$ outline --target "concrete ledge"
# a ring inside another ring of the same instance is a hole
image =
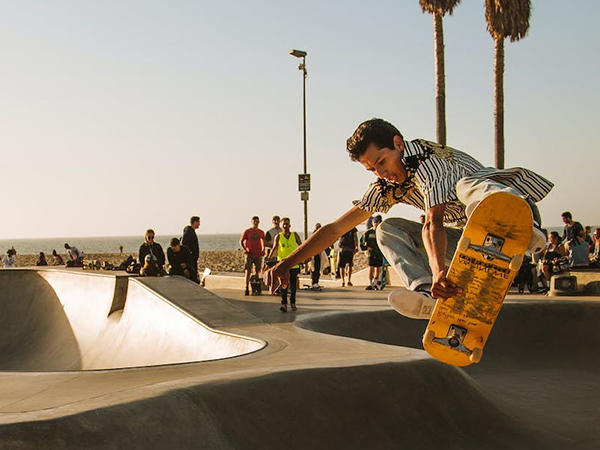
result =
[[[585,295],[600,295],[600,269],[592,268],[588,269],[576,269],[561,273],[556,276],[576,276],[579,289],[579,292]]]

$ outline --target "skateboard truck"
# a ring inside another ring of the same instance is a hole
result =
[[[442,345],[444,345],[461,352],[467,355],[471,355],[472,351],[462,344],[467,333],[467,329],[455,325],[451,325],[445,338],[436,338],[434,337],[432,341]]]

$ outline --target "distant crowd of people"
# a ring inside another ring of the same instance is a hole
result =
[[[531,292],[547,292],[550,278],[554,275],[573,268],[600,268],[600,228],[592,229],[574,220],[571,213],[567,211],[562,214],[564,225],[562,235],[555,231],[549,233],[543,230],[547,237],[547,245],[540,252],[526,257],[517,280],[521,292],[527,284]],[[342,281],[342,287],[353,286],[352,279],[355,255],[360,250],[367,252],[369,265],[369,283],[366,290],[382,289],[381,276],[385,260],[377,242],[376,231],[383,218],[379,214],[368,218],[366,231],[359,239],[358,230],[354,227],[346,233],[333,245],[303,264],[311,276],[310,290],[321,290],[319,283],[321,275],[329,275]],[[149,228],[145,233],[144,241],[139,248],[138,262],[131,256],[116,268],[146,276],[179,275],[199,284],[198,261],[200,250],[196,232],[201,222],[199,216],[192,216],[181,237],[173,237],[170,241],[166,254],[161,245],[155,241],[155,231]],[[258,216],[251,217],[251,226],[242,233],[239,244],[244,253],[245,284],[244,295],[250,295],[250,285],[253,294],[261,292],[263,282],[261,274],[294,252],[303,243],[300,235],[291,229],[291,220],[287,217],[281,218],[276,214],[272,219],[272,226],[266,233],[259,228],[260,220]],[[281,296],[281,312],[288,312],[288,302],[292,310],[296,310],[296,294],[298,287],[298,278],[301,269],[300,264],[291,268],[289,285],[285,287],[271,285],[271,294]],[[52,266],[82,267],[84,263],[84,253],[76,247],[65,242],[64,247],[67,252],[67,262],[56,250],[52,250]],[[4,268],[16,267],[17,251],[13,246],[0,261]],[[44,252],[40,252],[36,266],[50,266]],[[317,222],[314,232],[322,226]]]
[[[548,240],[547,245],[541,251],[526,258],[517,278],[519,289],[522,293],[526,284],[531,292],[547,292],[549,288],[549,283],[552,276],[571,269],[594,268],[600,268],[600,228],[596,228],[593,232],[590,226],[584,227],[580,222],[574,221],[571,212],[565,211],[562,215],[564,226],[562,235],[555,231],[549,232],[543,230]]]
[[[311,275],[310,290],[321,290],[319,283],[321,275],[331,274],[334,278],[342,279],[342,287],[353,286],[351,279],[353,271],[355,254],[360,250],[367,252],[369,260],[369,284],[365,289],[374,290],[382,288],[380,281],[384,258],[378,245],[375,231],[383,219],[378,215],[371,218],[367,224],[367,232],[361,237],[359,245],[358,231],[355,227],[341,236],[337,243],[302,264]],[[251,220],[251,227],[245,230],[240,237],[240,246],[245,254],[245,282],[244,295],[250,295],[251,287],[253,295],[260,293],[262,284],[261,273],[288,257],[302,242],[300,235],[291,229],[291,222],[289,218],[276,215],[272,217],[272,227],[266,233],[259,228],[260,218],[254,215]],[[289,269],[289,285],[285,287],[271,283],[271,294],[281,296],[281,312],[288,312],[288,296],[289,306],[294,312],[297,308],[296,303],[296,293],[298,289],[298,279],[301,269],[301,263]],[[316,223],[314,232],[320,228],[322,224]]]

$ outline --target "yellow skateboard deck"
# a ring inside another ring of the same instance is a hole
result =
[[[424,348],[433,357],[447,364],[458,366],[466,366],[477,362],[481,359],[484,347],[498,315],[505,297],[520,267],[531,238],[533,222],[531,210],[528,204],[524,199],[508,193],[496,193],[490,195],[480,202],[474,210],[465,227],[447,274],[447,279],[460,287],[463,291],[461,295],[437,302],[423,337]]]

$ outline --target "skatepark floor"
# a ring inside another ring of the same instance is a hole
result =
[[[463,369],[447,366],[430,358],[419,344],[426,322],[406,319],[393,312],[387,302],[388,291],[364,291],[364,287],[330,288],[320,292],[299,290],[297,312],[280,313],[278,296],[244,296],[242,290],[222,289],[207,291],[176,277],[134,281],[216,332],[267,344],[238,356],[195,362],[94,370],[0,371],[0,448],[151,448],[300,449],[361,448],[462,449],[551,448],[600,449],[600,352],[594,339],[595,327],[600,318],[600,297],[551,298],[531,295],[509,295],[480,364]],[[147,337],[137,334],[139,353],[156,353],[156,344],[144,347]],[[113,334],[117,352],[124,336]]]

